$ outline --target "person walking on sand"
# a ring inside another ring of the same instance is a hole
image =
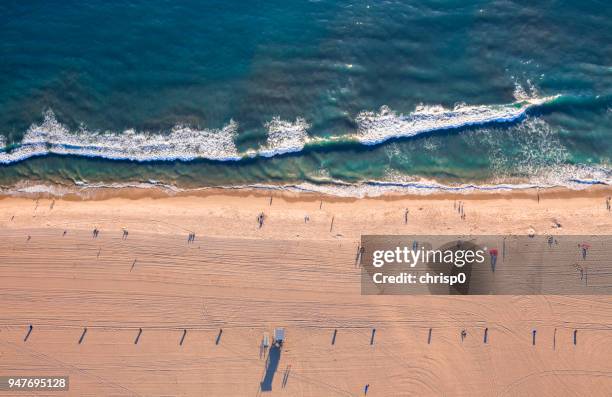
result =
[[[404,220],[406,225],[408,221],[408,217],[409,211],[410,210],[406,209],[405,208]]]
[[[495,272],[497,258],[498,254],[498,250],[495,248],[493,248],[489,250],[491,261],[491,267],[493,272]]]
[[[368,384],[366,384],[364,388],[364,395],[367,395],[370,385]]]
[[[586,260],[588,250],[590,247],[590,245],[586,243],[584,243],[580,245],[583,260]]]

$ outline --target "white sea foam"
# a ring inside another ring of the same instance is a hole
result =
[[[430,181],[400,183],[388,182],[372,181],[372,182],[356,184],[319,184],[303,183],[289,187],[287,190],[318,193],[334,196],[355,198],[376,197],[392,194],[426,195],[443,192],[462,193],[467,193],[487,191],[509,191],[519,189],[525,189],[534,188],[535,185],[526,183],[522,184],[484,185],[464,185],[450,186]]]
[[[475,151],[488,158],[488,170],[494,176],[492,182],[513,180],[518,175],[529,178],[539,175],[544,171],[564,164],[571,159],[569,150],[562,143],[559,130],[550,126],[545,120],[535,117],[527,116],[524,121],[508,128],[501,128],[493,126],[479,129],[469,134],[464,134],[460,137],[468,152]]]
[[[192,160],[198,158],[218,160],[237,160],[241,158],[236,148],[234,141],[238,126],[234,121],[219,130],[194,129],[187,127],[177,126],[171,130],[169,134],[157,134],[145,132],[138,132],[132,129],[120,133],[108,132],[95,132],[84,129],[72,134],[65,126],[58,122],[52,111],[46,111],[42,124],[30,126],[18,147],[10,152],[0,152],[0,163],[11,163],[32,157],[48,154],[76,155],[90,157],[98,157],[117,160],[146,161],[163,160]]]
[[[517,103],[502,105],[481,105],[475,106],[460,104],[451,109],[440,106],[419,106],[411,113],[405,115],[397,113],[386,106],[381,107],[379,112],[363,111],[355,118],[360,132],[354,136],[360,142],[367,145],[379,144],[393,138],[415,136],[427,132],[493,123],[511,122],[519,119],[525,115],[528,109],[554,99],[554,97],[547,98],[531,98]]]
[[[515,80],[515,88],[513,94],[516,101],[528,101],[538,97],[539,95],[538,89],[536,87],[531,81],[530,79],[526,79],[526,84],[523,85],[518,82],[518,80]]]
[[[147,182],[95,183],[81,182],[72,187],[25,181],[13,186],[0,187],[0,194],[16,196],[63,196],[69,194],[75,194],[84,198],[89,197],[100,189],[122,189],[126,188],[145,189],[159,189],[171,195],[188,192],[204,191],[214,189],[243,190],[275,190],[324,194],[332,196],[360,198],[396,194],[426,195],[443,192],[465,194],[476,192],[495,192],[543,188],[541,189],[562,187],[580,191],[596,184],[612,185],[612,169],[604,167],[593,167],[581,165],[564,165],[541,169],[539,173],[524,181],[517,180],[504,182],[447,184],[432,180],[390,172],[383,180],[374,180],[357,183],[348,183],[323,177],[318,183],[306,182],[282,185],[258,184],[223,186],[214,186],[191,189],[151,181]]]
[[[68,195],[76,195],[84,198],[90,196],[100,189],[158,189],[163,191],[167,194],[171,195],[186,190],[175,186],[151,181],[147,182],[103,183],[105,182],[91,183],[87,183],[83,181],[75,181],[75,186],[62,185],[28,181],[22,181],[15,185],[8,187],[0,187],[0,194],[16,196],[37,197],[43,196],[48,197],[60,197]]]
[[[612,170],[598,167],[576,166],[565,165],[560,167],[552,167],[541,170],[539,174],[526,181],[522,181],[491,183],[468,183],[447,185],[433,180],[428,180],[416,177],[404,176],[399,180],[370,181],[361,183],[352,184],[336,181],[328,183],[311,183],[307,182],[282,187],[286,190],[302,192],[311,192],[343,197],[376,197],[391,194],[402,194],[425,195],[443,192],[465,194],[477,192],[495,192],[531,189],[566,188],[573,190],[582,190],[597,184],[612,185]]]
[[[523,117],[529,108],[540,105],[555,98],[529,98],[519,102],[503,105],[482,105],[478,106],[458,105],[451,109],[438,106],[420,106],[407,115],[399,114],[384,105],[379,112],[363,111],[355,117],[358,127],[357,134],[335,135],[327,137],[309,137],[307,132],[311,125],[303,118],[299,117],[293,122],[275,117],[264,125],[268,133],[268,141],[263,147],[245,152],[239,152],[234,141],[238,131],[238,123],[231,121],[222,129],[200,129],[184,126],[176,126],[167,134],[136,131],[132,129],[121,132],[104,132],[92,131],[82,128],[74,133],[58,121],[52,111],[47,111],[41,124],[33,124],[26,132],[22,141],[9,151],[0,150],[0,164],[7,164],[50,153],[135,161],[167,161],[180,160],[187,161],[200,158],[218,161],[236,161],[246,157],[260,156],[269,157],[303,150],[306,144],[329,143],[351,140],[367,145],[379,144],[393,138],[414,136],[426,132],[498,122],[510,122]],[[3,139],[0,146],[7,144]]]
[[[562,186],[575,190],[579,190],[587,188],[592,185],[602,184],[605,185],[612,185],[612,169],[601,166],[594,166],[561,164],[556,166],[543,168],[537,174],[530,176],[530,182],[539,185]]]
[[[268,133],[268,137],[266,146],[257,151],[258,156],[271,157],[276,155],[294,152],[300,152],[308,141],[307,131],[311,126],[302,118],[298,118],[293,122],[282,120],[277,116],[265,124]]]

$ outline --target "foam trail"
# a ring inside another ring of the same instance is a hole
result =
[[[302,118],[298,118],[293,122],[282,120],[277,116],[265,124],[268,134],[267,145],[259,150],[257,154],[264,157],[271,157],[277,155],[294,152],[301,152],[308,141],[307,129],[311,126]]]
[[[52,153],[56,154],[106,158],[116,160],[146,161],[165,160],[192,160],[198,158],[205,158],[217,160],[237,160],[241,158],[233,141],[239,126],[233,121],[220,130],[200,130],[177,126],[167,135],[138,132],[132,129],[119,133],[107,132],[101,133],[82,130],[76,133],[70,133],[66,127],[57,121],[52,111],[47,111],[41,124],[31,126],[16,149],[10,152],[0,152],[0,163],[8,164],[32,157]]]
[[[304,182],[296,184],[275,185],[269,184],[257,184],[203,187],[190,189],[153,181],[146,182],[96,183],[79,182],[72,186],[50,185],[29,181],[25,181],[13,186],[0,187],[0,195],[36,197],[43,195],[60,197],[71,193],[84,197],[89,197],[98,189],[122,189],[126,188],[145,189],[159,189],[170,195],[181,193],[203,191],[214,189],[241,190],[275,190],[323,194],[333,196],[358,198],[397,194],[429,195],[442,192],[464,194],[476,192],[499,192],[540,188],[544,189],[562,187],[574,190],[580,190],[596,184],[612,185],[612,170],[604,167],[568,166],[560,168],[555,166],[541,172],[536,178],[522,182],[482,183],[446,184],[431,180],[412,178],[412,180],[372,180],[356,183],[348,183],[331,179],[315,183],[311,182]]]
[[[354,137],[359,142],[366,145],[372,145],[379,144],[393,138],[410,137],[427,132],[493,123],[511,122],[519,119],[525,115],[528,109],[541,105],[557,97],[539,99],[534,98],[511,104],[501,105],[482,105],[478,106],[458,105],[451,109],[440,106],[418,106],[412,113],[405,115],[396,113],[386,106],[381,107],[380,112],[363,111],[356,118],[359,131]]]
[[[515,89],[513,93],[514,98],[518,101],[527,101],[535,99],[538,97],[538,90],[534,84],[532,83],[530,79],[527,79],[525,85],[520,84],[517,79],[515,82]]]
[[[219,161],[238,161],[244,158],[257,156],[268,157],[302,151],[306,145],[324,145],[350,141],[368,145],[379,144],[393,138],[409,137],[428,132],[498,122],[512,122],[524,116],[528,109],[552,101],[557,97],[529,98],[522,101],[503,105],[481,105],[477,106],[459,105],[449,110],[440,106],[420,106],[407,115],[399,114],[384,106],[378,112],[364,111],[355,117],[358,128],[357,133],[324,137],[309,137],[307,132],[311,125],[301,117],[292,122],[275,117],[264,125],[268,133],[268,140],[264,147],[239,153],[234,141],[238,131],[238,123],[231,121],[222,129],[196,129],[184,126],[176,126],[167,134],[140,132],[131,129],[121,132],[94,132],[83,128],[76,132],[71,132],[56,119],[52,111],[45,111],[42,124],[33,124],[26,132],[21,142],[5,150],[6,140],[0,137],[0,164],[8,164],[24,160],[31,157],[55,154],[105,158],[113,160],[148,161],[164,161],[204,159]]]

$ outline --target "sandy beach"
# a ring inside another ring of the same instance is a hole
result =
[[[200,1],[91,1],[3,1],[0,11],[0,396],[371,397],[546,397],[575,396],[612,397],[612,9],[597,1],[532,2],[518,1],[420,1],[288,0],[272,2]]]
[[[3,197],[0,201],[0,303],[0,374],[70,375],[70,396],[188,395],[219,396],[275,395],[298,396],[361,396],[368,384],[368,396],[439,395],[476,396],[516,396],[609,395],[612,385],[612,298],[605,296],[361,296],[360,271],[354,260],[361,234],[528,234],[609,234],[612,230],[612,213],[605,208],[610,189],[595,188],[582,191],[533,191],[471,195],[391,196],[357,199],[280,192],[211,190],[197,194],[167,194],[148,190],[99,190],[86,199],[79,197]],[[266,358],[260,349],[263,332],[272,333],[274,327],[285,327],[287,338],[274,371],[266,373]],[[461,200],[466,215],[463,221],[454,206]],[[261,391],[264,378],[271,390]],[[188,234],[195,233],[195,241],[188,243]],[[264,213],[262,228],[256,218]],[[535,346],[532,331],[538,330]]]

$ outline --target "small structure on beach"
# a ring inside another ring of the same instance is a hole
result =
[[[285,340],[285,329],[283,328],[275,328],[274,333],[274,339],[273,341],[276,346],[281,347]]]

